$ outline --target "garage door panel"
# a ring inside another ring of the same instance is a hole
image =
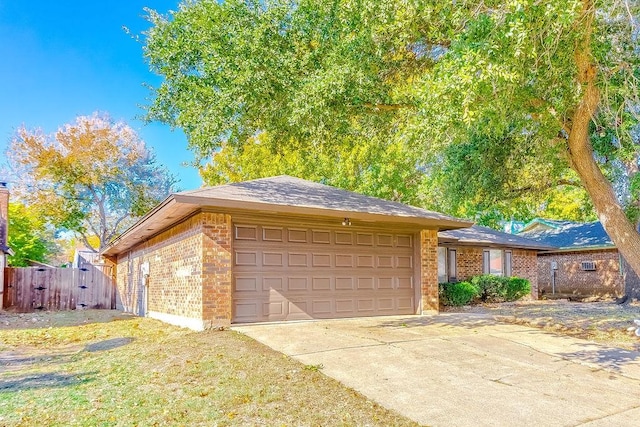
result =
[[[375,300],[372,298],[359,298],[357,301],[357,311],[361,313],[361,314],[365,312],[373,312],[375,307]]]
[[[380,289],[393,289],[393,278],[391,277],[379,277],[378,280],[378,284],[377,288]]]
[[[309,285],[307,277],[289,277],[287,281],[288,283],[287,289],[290,291],[303,291],[305,292],[309,290]]]
[[[414,288],[413,283],[413,277],[409,276],[407,277],[398,277],[398,281],[397,279],[398,285],[398,289],[412,289]]]
[[[352,290],[354,287],[354,278],[352,277],[336,277],[335,280],[335,289],[338,290]]]
[[[335,257],[335,263],[336,267],[345,267],[350,268],[354,267],[353,255],[349,254],[336,254]]]
[[[288,232],[288,241],[291,243],[307,243],[308,241],[307,234],[307,230],[305,229],[289,229]]]
[[[263,252],[262,262],[263,266],[276,267],[283,267],[283,262],[284,254],[280,252]]]
[[[356,259],[357,259],[357,267],[360,268],[373,268],[374,266],[374,256],[372,255],[358,255]]]
[[[388,247],[394,246],[393,245],[393,235],[389,234],[377,234],[377,246]]]
[[[414,313],[413,238],[410,234],[382,233],[356,230],[294,227],[279,224],[269,225],[255,225],[248,223],[236,226],[234,244],[235,262],[233,268],[234,288],[233,301],[233,322],[244,322],[294,320],[318,318],[347,317]]]
[[[359,277],[357,280],[357,289],[362,290],[371,290],[375,289],[375,279],[372,277]]]
[[[289,267],[309,267],[309,258],[307,254],[305,253],[289,253],[288,256],[288,263]]]
[[[414,304],[414,298],[410,297],[398,297],[396,301],[397,301],[397,307],[398,311],[413,310]]]
[[[314,277],[312,280],[312,289],[315,291],[327,291],[331,290],[331,278],[329,277]]]
[[[338,245],[352,245],[353,243],[353,233],[349,232],[345,232],[337,231],[335,233],[335,243]]]
[[[331,315],[334,310],[333,305],[333,301],[330,299],[320,299],[312,301],[312,313],[314,317],[318,316],[322,316]]]
[[[257,266],[258,255],[256,251],[236,251],[236,265],[243,266]]]
[[[378,302],[378,310],[381,311],[394,311],[396,308],[396,304],[394,298],[379,298],[377,302]]]
[[[259,281],[258,277],[252,276],[254,277],[236,277],[235,284],[235,290],[241,292],[254,292],[258,291],[258,281]]]
[[[288,301],[288,307],[287,320],[306,320],[312,318],[310,314],[309,308],[306,300],[298,300],[296,301]]]
[[[315,267],[331,267],[331,261],[332,257],[331,254],[318,254],[314,253],[313,255],[312,253],[312,266]]]
[[[267,291],[272,289],[274,290],[283,291],[284,289],[284,278],[280,277],[264,277],[263,281],[262,282],[263,286],[263,290]]]
[[[280,227],[275,228],[273,227],[262,227],[262,237],[263,241],[276,242],[283,242],[283,229]]]
[[[396,256],[396,267],[399,268],[412,268],[413,266],[413,257],[411,256]]]
[[[312,243],[317,244],[330,244],[331,242],[331,232],[327,230],[313,230],[312,233]]]
[[[377,258],[377,267],[380,268],[393,268],[393,257],[389,255],[378,255]]]
[[[374,238],[373,234],[371,233],[357,233],[356,238],[357,245],[362,246],[373,246]]]

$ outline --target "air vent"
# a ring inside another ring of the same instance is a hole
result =
[[[584,271],[595,271],[596,269],[596,265],[595,261],[582,261],[581,264],[581,269]]]

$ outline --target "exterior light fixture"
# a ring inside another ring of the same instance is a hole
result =
[[[345,226],[351,226],[351,223],[350,218],[345,217],[343,221],[342,220],[342,225]]]

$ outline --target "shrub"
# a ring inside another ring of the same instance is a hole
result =
[[[459,282],[457,283],[443,283],[439,284],[439,288],[440,300],[444,306],[462,306],[470,303],[477,295],[477,288],[468,282]]]
[[[507,283],[507,288],[505,294],[505,301],[513,301],[521,298],[525,296],[530,294],[531,290],[530,282],[526,279],[517,277],[510,277]]]
[[[476,287],[479,300],[483,302],[501,302],[505,301],[505,295],[507,286],[508,278],[500,276],[488,275],[479,275],[481,276],[476,276],[471,279],[471,284]]]
[[[494,303],[516,300],[530,293],[531,288],[528,280],[517,277],[507,277],[488,275],[475,276],[471,280],[471,284],[476,287],[479,301]]]

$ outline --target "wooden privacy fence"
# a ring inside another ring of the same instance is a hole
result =
[[[115,308],[115,290],[111,278],[98,268],[91,266],[87,268],[47,268],[39,267],[17,268],[6,268],[4,289],[3,308],[11,308],[20,312],[31,312],[39,310],[74,310],[78,308],[111,309]]]

